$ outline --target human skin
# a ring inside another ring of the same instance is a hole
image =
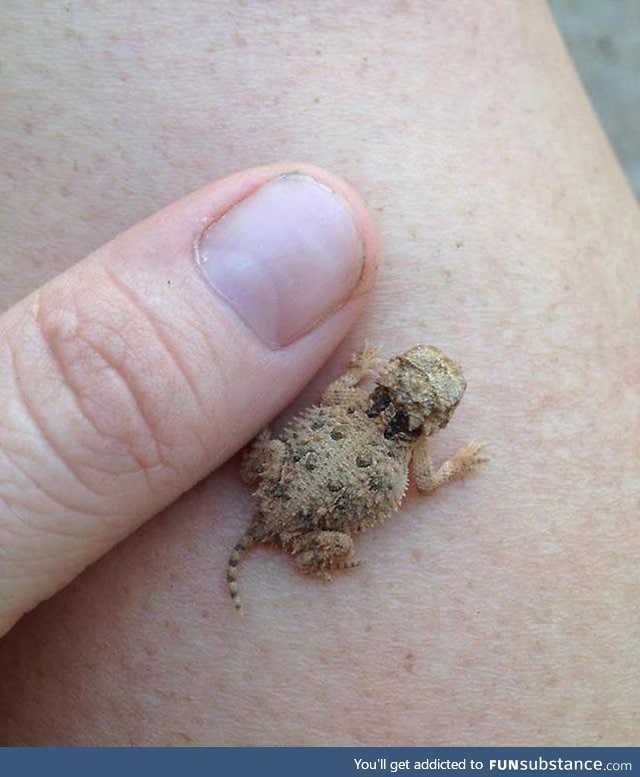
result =
[[[439,346],[463,365],[469,389],[452,423],[433,443],[436,462],[471,438],[490,441],[493,460],[484,470],[425,499],[411,492],[399,515],[356,540],[357,553],[368,563],[327,583],[298,575],[284,554],[256,548],[243,565],[240,582],[247,617],[238,619],[224,589],[228,552],[249,522],[251,499],[233,459],[23,620],[0,642],[1,744],[561,745],[636,744],[640,717],[638,570],[640,322],[638,207],[595,120],[545,7],[535,2],[437,2],[370,5],[328,1],[323,3],[216,3],[215,15],[195,1],[145,12],[144,7],[9,3],[1,33],[11,95],[1,118],[9,151],[2,159],[2,298],[6,307],[125,228],[194,188],[235,170],[275,160],[302,159],[335,171],[355,185],[376,216],[382,255],[378,286],[369,309],[351,335],[295,404],[296,409],[313,402],[365,339],[393,355],[421,341]]]

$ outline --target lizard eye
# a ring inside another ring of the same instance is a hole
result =
[[[420,436],[423,430],[423,423],[420,419],[413,416],[409,416],[408,426],[407,431],[408,435],[413,438]]]
[[[423,432],[423,425],[419,422],[416,423],[416,419],[411,417],[405,410],[398,410],[392,417],[384,431],[384,438],[389,439],[400,438],[406,440],[413,440],[418,438]]]
[[[372,418],[378,416],[387,408],[391,401],[391,396],[388,389],[382,386],[377,386],[370,395],[369,399],[370,403],[369,407],[367,411],[367,415]]]

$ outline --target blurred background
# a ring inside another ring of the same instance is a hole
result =
[[[548,0],[551,10],[564,37],[576,67],[611,142],[638,198],[640,198],[640,0]]]

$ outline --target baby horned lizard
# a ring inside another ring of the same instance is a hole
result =
[[[247,482],[257,482],[255,515],[245,535],[237,542],[228,562],[227,580],[231,598],[238,612],[243,613],[237,586],[237,567],[248,550],[258,543],[272,544],[293,554],[299,571],[329,579],[329,570],[357,567],[352,535],[384,521],[401,503],[407,487],[410,461],[418,490],[427,494],[447,482],[465,476],[487,460],[483,444],[469,443],[438,469],[433,469],[426,442],[429,436],[447,425],[467,386],[459,366],[434,346],[419,345],[381,365],[374,350],[366,349],[354,356],[346,373],[327,388],[319,405],[309,408],[292,421],[276,440],[266,431],[259,435],[243,458],[242,473]],[[374,388],[368,392],[357,387],[360,381],[378,371]]]

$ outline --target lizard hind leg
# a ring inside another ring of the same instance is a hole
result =
[[[244,614],[243,606],[238,592],[237,577],[239,565],[246,554],[256,543],[255,535],[249,530],[240,539],[234,547],[229,558],[227,568],[227,585],[230,596],[237,613],[240,615]]]
[[[270,432],[266,429],[258,435],[246,450],[242,458],[240,472],[244,481],[248,483],[255,483],[265,477],[277,478],[286,454],[286,445],[278,439],[272,439]]]
[[[313,531],[301,537],[295,552],[295,562],[298,569],[304,573],[321,577],[327,580],[331,579],[328,571],[332,570],[352,568],[358,566],[362,561],[353,558],[354,552],[354,546],[352,538],[348,534],[337,531]]]

